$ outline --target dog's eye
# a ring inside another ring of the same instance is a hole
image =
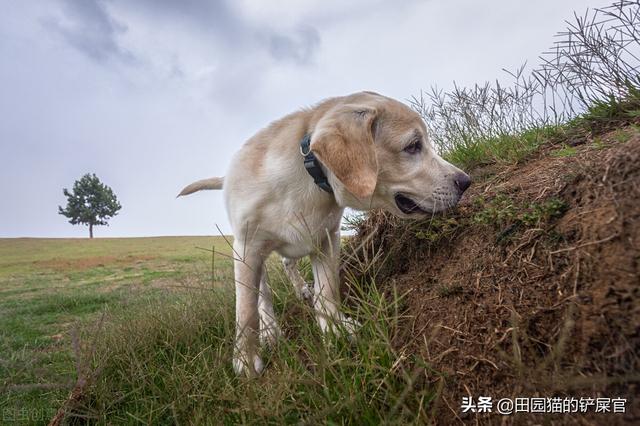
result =
[[[422,147],[421,140],[415,140],[404,148],[403,151],[413,155],[419,153],[422,149]]]

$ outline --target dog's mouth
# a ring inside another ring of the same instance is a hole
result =
[[[428,214],[429,212],[422,208],[414,201],[410,198],[402,194],[397,193],[394,198],[397,206],[403,213],[408,214],[413,214],[417,213]]]

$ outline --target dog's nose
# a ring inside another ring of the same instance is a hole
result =
[[[465,192],[469,187],[471,184],[471,178],[466,173],[460,172],[455,174],[455,183],[458,188],[459,189],[461,194]]]

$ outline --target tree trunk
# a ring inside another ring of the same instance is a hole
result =
[[[90,238],[93,238],[93,224],[89,224],[89,228]]]

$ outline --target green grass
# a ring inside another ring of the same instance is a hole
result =
[[[545,143],[552,139],[561,137],[564,131],[563,127],[547,126],[543,127],[530,129],[517,135],[504,134],[494,138],[486,139],[478,139],[471,141],[460,141],[448,152],[444,155],[445,159],[465,169],[470,169],[479,166],[496,163],[518,163]]]
[[[473,216],[472,221],[476,223],[493,226],[499,229],[508,226],[527,226],[525,227],[539,226],[561,216],[567,210],[567,205],[563,200],[556,198],[552,198],[539,202],[518,202],[503,194],[499,194],[489,200],[485,200],[482,196],[474,199],[474,203],[480,210]]]
[[[75,357],[69,333],[74,329],[84,327],[107,310],[112,313],[124,312],[135,309],[150,300],[159,300],[181,292],[181,288],[189,285],[193,275],[205,278],[210,282],[211,254],[195,247],[211,248],[215,244],[216,250],[228,254],[230,250],[222,238],[210,237],[162,237],[158,238],[116,239],[0,239],[0,423],[8,422],[41,424],[48,422],[67,395],[76,378]],[[231,272],[231,262],[218,255],[216,274],[222,276]]]
[[[4,253],[0,292],[0,414],[3,421],[21,424],[45,424],[66,399],[79,374],[91,379],[81,404],[74,408],[73,415],[101,424],[171,424],[178,423],[267,424],[301,423],[346,424],[406,424],[427,422],[433,412],[432,401],[438,393],[430,383],[441,378],[423,360],[391,345],[404,320],[401,314],[402,296],[384,297],[374,284],[351,283],[355,292],[346,311],[363,324],[353,342],[341,336],[321,336],[310,306],[296,299],[278,261],[270,262],[270,281],[275,290],[276,311],[286,336],[273,348],[262,349],[267,368],[263,376],[252,380],[236,377],[231,367],[234,338],[234,311],[231,260],[221,255],[216,256],[216,267],[212,282],[210,253],[196,248],[216,245],[216,251],[231,252],[224,241],[212,238],[175,238],[71,240],[24,239],[0,240],[0,253]]]
[[[583,128],[596,133],[602,133],[606,131],[615,129],[636,120],[640,117],[640,88],[630,84],[627,87],[628,91],[626,97],[622,99],[618,99],[613,96],[607,99],[595,101],[589,109],[583,114],[567,123],[567,127],[572,128]]]
[[[574,156],[577,152],[577,149],[574,147],[564,145],[563,147],[551,152],[550,155],[557,158],[568,157]]]
[[[628,141],[632,136],[633,134],[632,132],[625,129],[619,129],[614,132],[613,137],[614,140],[619,143],[624,143]]]
[[[408,221],[402,224],[414,235],[416,239],[425,241],[429,245],[434,245],[445,239],[452,237],[462,230],[472,225],[490,226],[498,230],[497,240],[502,241],[511,233],[519,229],[523,229],[542,226],[563,215],[567,208],[567,204],[562,200],[554,197],[536,202],[517,201],[502,193],[499,193],[489,198],[478,196],[473,200],[473,213],[467,217],[436,216],[420,221]],[[444,293],[449,292],[445,288]]]
[[[633,135],[629,129],[620,129],[628,125],[636,131],[638,126],[637,122],[640,117],[640,89],[630,85],[628,92],[624,99],[611,98],[594,102],[592,106],[586,112],[563,124],[533,127],[518,134],[511,134],[506,132],[498,136],[490,138],[477,138],[458,140],[453,138],[449,142],[450,149],[442,156],[447,160],[460,167],[467,170],[490,164],[516,164],[521,162],[543,145],[561,140],[569,140],[575,137],[584,139],[586,133],[596,137],[594,146],[598,149],[602,147],[597,136],[616,129],[613,139],[617,142],[624,143]],[[576,149],[570,146],[563,146],[550,155],[557,157],[565,157],[575,155]]]
[[[430,403],[437,393],[426,381],[428,377],[438,377],[423,361],[402,351],[393,351],[391,342],[402,320],[399,310],[400,297],[386,300],[374,286],[361,287],[350,315],[360,320],[362,324],[353,342],[338,336],[322,337],[309,308],[294,297],[279,268],[272,267],[270,274],[271,283],[276,289],[276,308],[286,335],[275,348],[265,348],[262,355],[268,364],[264,374],[256,379],[238,378],[231,369],[234,334],[233,296],[230,288],[194,290],[175,301],[160,300],[128,313],[107,326],[100,334],[98,346],[92,359],[92,366],[103,370],[91,390],[88,401],[76,414],[93,418],[100,424],[115,423],[175,424],[188,423],[245,424],[411,424],[428,422],[432,408]]]

